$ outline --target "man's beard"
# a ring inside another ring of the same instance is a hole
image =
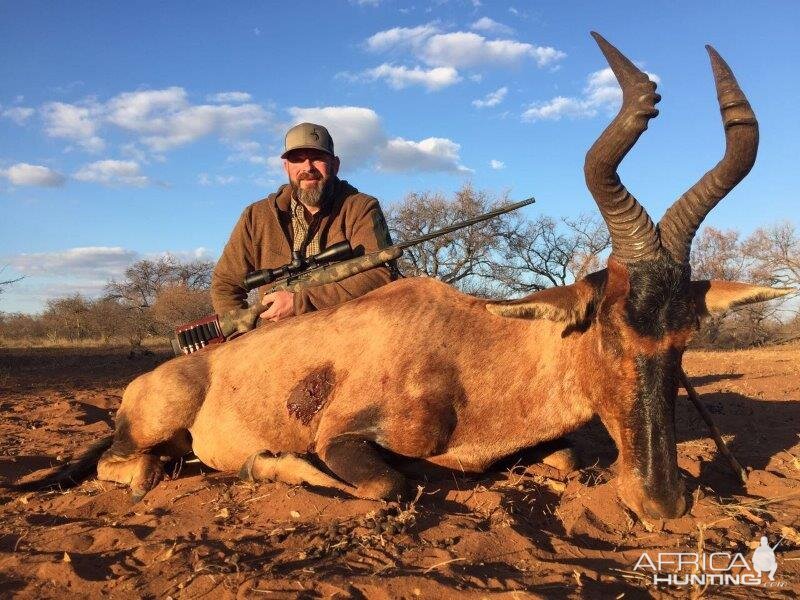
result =
[[[311,188],[301,188],[300,181],[306,178],[301,175],[298,181],[291,181],[291,186],[295,199],[307,207],[316,208],[320,208],[330,194],[332,187],[332,181],[330,178],[326,179],[321,179],[317,181],[315,186]]]

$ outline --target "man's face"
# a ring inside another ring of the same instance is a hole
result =
[[[329,181],[338,173],[339,165],[339,159],[319,150],[309,149],[298,149],[289,153],[283,161],[284,168],[297,199],[307,207],[319,207],[325,194],[329,188]]]

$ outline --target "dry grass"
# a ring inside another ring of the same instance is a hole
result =
[[[685,354],[703,357],[728,356],[744,357],[745,359],[756,357],[769,360],[773,358],[785,358],[795,352],[800,352],[800,341],[796,340],[785,344],[758,347],[746,349],[690,349]]]
[[[97,348],[130,347],[128,340],[118,338],[112,339],[89,339],[75,340],[63,338],[27,338],[19,339],[4,337],[0,336],[0,348]],[[168,346],[170,342],[166,337],[152,337],[144,340],[140,346],[150,348],[156,348]]]

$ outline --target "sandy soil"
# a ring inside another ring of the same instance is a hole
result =
[[[127,598],[482,598],[797,597],[800,585],[800,346],[731,353],[689,352],[684,366],[740,461],[750,469],[746,487],[737,483],[718,454],[703,422],[683,394],[677,402],[678,456],[692,494],[690,513],[680,519],[644,524],[618,504],[612,482],[615,448],[601,426],[594,422],[573,436],[590,467],[568,475],[530,462],[530,452],[479,478],[458,477],[428,483],[417,502],[397,505],[358,500],[280,484],[249,484],[194,463],[174,466],[174,477],[162,483],[139,504],[132,504],[125,489],[91,479],[72,490],[23,494],[0,487],[0,596],[30,598],[114,597]],[[166,352],[130,360],[122,349],[0,349],[0,485],[30,477],[110,432],[124,385],[168,357]],[[777,551],[779,587],[653,587],[650,573],[632,570],[642,552],[740,551],[750,559],[755,540],[765,533],[773,544],[783,536]]]

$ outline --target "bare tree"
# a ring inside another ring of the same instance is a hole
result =
[[[600,257],[610,246],[610,238],[607,227],[598,216],[582,215],[576,220],[564,219],[558,222],[548,216],[542,216],[533,221],[527,221],[514,228],[507,228],[503,233],[503,257],[495,264],[494,276],[512,293],[527,293],[553,286],[566,285],[600,268]]]
[[[209,290],[211,283],[211,279],[214,267],[214,262],[197,259],[183,263],[179,262],[176,266],[173,283],[182,285],[189,290]]]
[[[204,290],[210,287],[211,277],[214,266],[214,262],[199,260],[194,260],[187,262],[181,262],[171,255],[166,255],[153,260],[141,260],[128,267],[125,272],[125,278],[121,281],[112,280],[106,287],[106,296],[123,301],[130,306],[142,309],[151,307],[162,289],[168,286],[179,284],[191,290]]]
[[[800,337],[800,281],[800,236],[791,222],[784,222],[768,227],[758,229],[742,243],[742,252],[752,262],[751,273],[753,279],[766,285],[795,288],[795,291],[777,302],[770,303],[774,312],[779,313],[778,317],[783,323],[777,341],[786,341]]]
[[[602,268],[601,258],[611,246],[611,239],[609,231],[604,221],[595,214],[581,214],[576,220],[568,219],[562,219],[567,231],[567,240],[573,249],[573,259],[569,269],[571,275],[574,281]]]
[[[408,249],[399,264],[405,275],[425,275],[438,278],[466,292],[494,297],[528,293],[548,287],[569,283],[599,268],[601,255],[610,247],[610,237],[606,226],[599,217],[583,215],[574,220],[566,219],[559,221],[543,216],[531,221],[514,212]],[[401,204],[391,207],[388,213],[390,228],[397,242],[416,237],[488,211],[507,201],[505,196],[496,202],[486,193],[475,190],[466,184],[452,199],[429,193],[409,194]]]
[[[696,238],[693,245],[690,257],[693,279],[720,279],[732,281],[748,280],[749,276],[746,258],[742,252],[739,240],[739,232],[734,230],[723,231],[712,227],[705,227]]]
[[[40,316],[21,313],[4,313],[0,312],[0,338],[12,340],[31,342],[45,338],[47,334],[46,328]]]
[[[179,325],[201,318],[214,312],[211,301],[211,297],[208,289],[192,288],[182,283],[177,283],[166,286],[160,291],[152,308],[152,315],[159,333],[163,335],[169,335]]]
[[[408,276],[425,275],[438,278],[470,293],[486,293],[490,291],[496,259],[495,254],[501,250],[502,241],[499,232],[512,221],[514,216],[505,215],[426,242],[407,249],[399,262],[401,271]],[[476,191],[467,183],[449,200],[442,195],[427,192],[410,194],[400,203],[391,207],[387,213],[387,220],[394,239],[398,242],[420,236],[489,211],[506,200],[495,201],[485,192]]]
[[[51,339],[65,339],[75,341],[91,337],[90,320],[91,301],[80,294],[75,294],[70,296],[48,300],[41,318],[47,330],[47,337]]]
[[[800,243],[791,224],[785,224],[759,229],[744,241],[740,241],[740,233],[734,230],[723,231],[710,227],[705,228],[697,237],[691,255],[692,274],[694,279],[720,279],[768,285],[791,286],[800,282]],[[786,313],[793,304],[785,297],[771,302],[735,308],[725,314],[708,317],[695,339],[696,345],[715,347],[746,347],[779,341],[786,338],[787,324],[791,319]]]
[[[140,260],[126,269],[124,279],[120,281],[112,280],[106,287],[106,299],[116,301],[129,311],[126,317],[119,322],[133,346],[139,345],[143,339],[149,335],[164,335],[181,322],[178,315],[186,313],[192,315],[188,320],[202,316],[195,314],[199,305],[204,307],[208,304],[198,298],[207,298],[214,264],[209,261],[195,260],[187,262],[181,262],[171,255],[166,255],[154,260]],[[179,296],[189,304],[183,313],[177,305]],[[158,304],[161,294],[166,294],[167,299]],[[182,294],[176,294],[176,291],[185,290]]]
[[[174,281],[176,276],[177,262],[174,257],[167,255],[154,260],[141,260],[128,267],[125,272],[125,278],[121,281],[112,280],[106,287],[106,297],[122,301],[133,308],[146,309],[152,306],[159,291],[167,284]]]
[[[759,228],[742,243],[742,253],[753,261],[752,272],[754,277],[770,285],[800,288],[800,236],[793,225],[787,221],[767,228]]]

